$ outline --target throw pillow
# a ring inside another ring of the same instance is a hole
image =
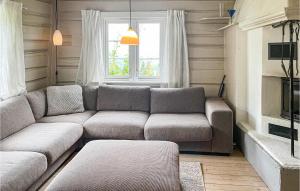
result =
[[[48,116],[53,115],[57,115],[75,113],[83,112],[84,111],[83,100],[82,91],[82,87],[78,85],[69,85],[65,86],[51,86],[47,88],[47,94],[48,110],[47,114]]]

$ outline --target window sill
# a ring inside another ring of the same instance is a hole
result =
[[[135,86],[142,86],[159,87],[167,87],[167,85],[168,84],[157,81],[119,81],[111,80],[107,80],[103,82],[104,84],[111,85],[118,85]]]

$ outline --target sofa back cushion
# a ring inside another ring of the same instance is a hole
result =
[[[97,100],[98,90],[98,86],[93,86],[87,85],[89,86],[84,86],[82,87],[83,91],[83,96],[84,108],[87,110],[94,110],[94,112],[97,108]]]
[[[31,107],[33,113],[36,120],[38,120],[46,115],[47,107],[47,102],[45,90],[37,90],[35,91],[29,92],[26,96]]]
[[[98,92],[97,109],[98,110],[102,110],[125,111],[142,111],[149,112],[150,106],[150,88],[148,87],[144,87],[124,86],[99,86]]]
[[[151,89],[151,113],[205,113],[205,96],[204,89],[200,87],[195,87],[197,88],[155,88]]]
[[[0,136],[1,140],[5,138],[14,133],[15,133],[32,124],[35,123],[35,120],[31,109],[27,99],[24,95],[20,96],[19,96],[11,98],[2,102],[0,102]]]
[[[69,85],[65,86],[53,86],[47,87],[47,97],[48,109],[47,114],[48,116],[75,113],[82,112],[84,111],[83,100],[82,91],[82,87],[78,85]]]

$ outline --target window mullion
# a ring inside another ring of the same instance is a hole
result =
[[[132,69],[131,72],[131,79],[135,81],[136,80],[137,80],[138,64],[138,58],[137,60],[138,52],[138,46],[130,46],[131,52],[131,61],[130,65]],[[138,35],[138,21],[136,20],[132,20],[132,25],[133,29],[137,32]]]

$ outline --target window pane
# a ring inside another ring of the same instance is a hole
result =
[[[160,24],[158,23],[140,23],[139,26],[139,36],[140,40],[139,51],[139,77],[154,77],[156,78],[160,76]]]
[[[108,24],[108,58],[109,66],[108,71],[109,77],[128,77],[129,75],[129,47],[125,45],[120,45],[119,41],[121,37],[128,29],[128,24],[124,23],[115,23],[111,24]]]

